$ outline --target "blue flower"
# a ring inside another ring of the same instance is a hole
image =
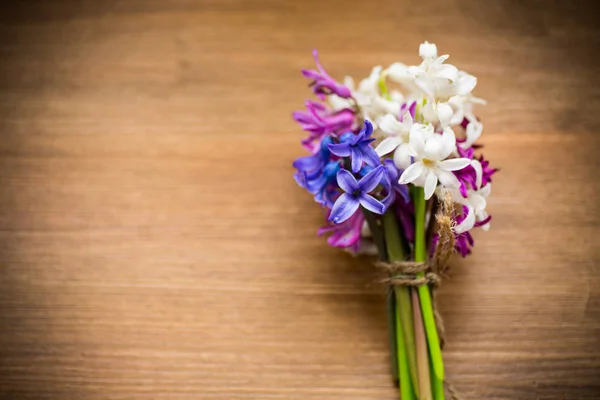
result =
[[[340,188],[345,191],[335,202],[328,219],[335,224],[341,223],[351,217],[361,205],[368,210],[378,214],[383,214],[386,210],[386,206],[368,193],[374,190],[385,177],[385,166],[379,165],[368,173],[358,181],[355,178],[349,171],[342,169],[337,173],[337,182]]]
[[[335,183],[336,174],[340,169],[340,165],[339,161],[331,161],[331,153],[328,147],[332,142],[332,137],[325,137],[322,141],[319,150],[314,155],[298,158],[292,165],[298,170],[294,177],[297,183],[314,195],[315,201],[331,208],[333,204],[333,198],[337,193],[337,186]]]
[[[386,159],[383,164],[385,168],[386,172],[386,176],[383,178],[388,181],[384,185],[384,186],[388,192],[388,196],[382,201],[388,206],[395,200],[396,194],[401,196],[406,204],[410,202],[410,196],[408,186],[401,184],[398,182],[401,172],[395,165],[392,159]]]
[[[345,133],[340,139],[340,143],[336,144],[330,144],[329,147],[331,153],[341,157],[350,157],[352,172],[356,173],[362,168],[363,162],[374,167],[380,164],[379,157],[370,144],[376,139],[370,137],[373,131],[373,125],[368,121],[366,119],[362,130],[356,135]]]

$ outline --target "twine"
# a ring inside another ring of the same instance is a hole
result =
[[[450,258],[454,252],[455,240],[453,229],[454,206],[451,195],[447,193],[436,216],[437,231],[439,236],[435,251],[433,255],[428,262],[403,261],[399,262],[377,262],[376,266],[386,271],[390,277],[383,281],[394,286],[399,286],[417,287],[429,284],[431,291],[433,314],[441,350],[445,344],[445,332],[443,319],[438,310],[437,301],[437,290],[441,282],[441,278],[448,264]],[[451,383],[444,381],[445,387],[452,400],[463,400]]]

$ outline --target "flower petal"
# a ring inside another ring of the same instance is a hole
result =
[[[483,125],[479,121],[475,120],[471,120],[468,124],[466,128],[466,142],[462,145],[468,147],[472,145],[482,135]]]
[[[450,159],[442,161],[439,163],[439,167],[444,170],[447,171],[455,171],[460,170],[471,164],[471,160],[467,158],[458,158],[454,159]]]
[[[437,58],[437,48],[435,44],[426,41],[420,45],[419,48],[419,55],[423,58],[427,58],[432,59]]]
[[[485,212],[485,209],[487,204],[486,199],[482,196],[476,193],[472,193],[469,197],[470,202],[476,212],[477,213],[481,213]],[[483,217],[479,219],[482,219],[487,218],[487,214]]]
[[[477,78],[474,76],[464,72],[461,72],[459,77],[456,83],[456,88],[457,94],[462,95],[466,95],[470,93],[475,87],[477,83]]]
[[[342,143],[338,144],[329,144],[328,148],[333,154],[338,156],[341,157],[346,157],[350,156],[350,145],[347,143]]]
[[[363,193],[359,198],[360,204],[366,209],[372,212],[377,214],[381,214],[385,213],[386,209],[385,205],[370,195]]]
[[[405,64],[398,62],[391,64],[384,72],[392,81],[399,83],[410,82],[413,78],[412,74],[409,73],[408,68]]]
[[[479,190],[479,194],[485,198],[489,197],[491,190],[492,185],[493,184],[489,183],[488,184]]]
[[[482,176],[483,178],[482,166],[481,164],[478,160],[474,159],[470,162],[471,168],[472,166],[476,174],[476,189],[480,188],[482,184]]]
[[[410,146],[415,155],[422,155],[424,151],[425,147],[425,133],[428,129],[428,126],[421,124],[414,124],[411,128],[410,132],[409,141]]]
[[[355,147],[351,147],[351,156],[350,154],[351,162],[351,166],[352,172],[356,173],[359,172],[362,167],[363,162],[363,158],[362,153],[359,148]]]
[[[382,131],[388,135],[396,135],[404,131],[404,125],[400,122],[397,119],[393,114],[387,114],[383,116],[379,122],[379,127]]]
[[[393,161],[397,168],[403,170],[407,168],[411,165],[412,161],[410,153],[410,145],[404,143],[399,146],[396,149],[393,156]]]
[[[453,113],[451,106],[446,103],[438,103],[437,106],[437,113],[440,123],[442,127],[447,127],[450,123],[452,119]]]
[[[331,246],[343,248],[349,247],[353,245],[360,240],[360,230],[353,229],[349,229],[345,231],[340,231],[336,232],[329,237],[327,241]]]
[[[456,150],[456,138],[454,132],[450,127],[446,127],[443,131],[442,138],[441,136],[442,141],[443,151],[443,159],[447,158],[450,154]]]
[[[399,184],[405,184],[410,183],[414,181],[420,177],[426,169],[424,165],[421,161],[417,161],[409,166],[402,174],[399,179]]]
[[[358,186],[363,193],[368,193],[374,190],[381,181],[384,176],[385,172],[385,168],[383,165],[379,165],[379,166],[375,168],[368,173],[358,182]]]
[[[454,229],[457,234],[460,234],[465,232],[468,231],[474,227],[475,223],[475,214],[474,210],[470,207],[468,207],[467,210],[467,214],[464,220],[455,227]]]
[[[375,151],[379,157],[383,156],[390,153],[398,147],[402,142],[401,138],[395,136],[393,137],[389,137],[383,140],[375,149]]]
[[[328,220],[336,224],[338,224],[345,221],[352,216],[359,206],[359,200],[347,193],[343,193],[335,202],[333,206],[330,214]]]
[[[426,142],[424,152],[424,157],[430,160],[440,161],[444,159],[448,155],[445,155],[443,149],[443,145],[441,137],[437,136],[430,139]]]
[[[459,73],[458,69],[454,66],[450,64],[443,64],[438,66],[435,70],[434,76],[437,78],[443,78],[447,79],[451,81],[456,81],[459,75]]]
[[[460,182],[456,176],[451,172],[442,170],[438,170],[438,178],[442,186],[452,188],[457,188],[460,186]]]
[[[375,151],[370,145],[365,145],[367,146],[362,146],[360,150],[364,161],[367,165],[369,165],[373,167],[378,167],[376,166],[381,165],[381,162],[379,156]]]
[[[427,175],[424,188],[425,200],[427,200],[432,197],[435,191],[437,184],[438,180],[437,176],[433,171],[429,171],[428,175]]]
[[[398,115],[400,112],[401,104],[398,102],[393,101],[384,99],[384,98],[378,96],[373,99],[373,101],[377,106],[386,112],[391,114]]]
[[[344,169],[340,169],[336,176],[337,182],[341,189],[348,193],[353,193],[359,189],[359,185],[354,176],[348,171]]]

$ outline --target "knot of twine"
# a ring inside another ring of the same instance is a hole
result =
[[[442,317],[438,310],[437,303],[437,290],[441,282],[441,278],[454,251],[455,241],[453,226],[454,205],[450,194],[448,192],[441,203],[440,211],[436,215],[436,219],[438,238],[435,251],[429,262],[404,261],[396,262],[377,262],[376,266],[386,271],[389,276],[384,281],[394,286],[404,286],[415,287],[429,285],[431,289],[432,306],[436,328],[441,348],[445,346],[445,331]],[[453,400],[461,400],[459,393],[449,382],[445,381],[446,390]]]

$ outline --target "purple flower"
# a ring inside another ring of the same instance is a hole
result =
[[[395,204],[395,209],[397,217],[402,229],[404,236],[408,242],[414,242],[415,235],[414,216],[414,206],[412,202],[407,203],[398,201]]]
[[[459,146],[456,146],[460,157],[472,159],[479,161],[481,168],[482,179],[481,182],[481,187],[492,181],[492,175],[498,171],[498,169],[492,169],[489,165],[489,161],[485,160],[482,155],[478,157],[474,157],[474,148],[463,149]],[[471,164],[459,171],[453,171],[454,174],[458,179],[460,183],[459,191],[463,197],[467,197],[467,191],[469,187],[472,189],[477,189],[477,173],[475,169]]]
[[[388,200],[391,204],[395,199],[395,193],[401,196],[405,203],[410,203],[410,196],[408,186],[401,184],[398,182],[401,172],[395,165],[392,159],[386,159],[383,164],[386,170],[386,178],[388,182],[386,186],[389,186],[389,189],[386,187],[389,191],[390,200]]]
[[[335,94],[343,98],[350,98],[352,95],[350,89],[339,83],[329,76],[320,63],[318,57],[317,49],[313,49],[313,54],[318,70],[308,70],[304,69],[300,72],[306,77],[313,80],[310,85],[313,87],[313,92],[323,101],[326,95]]]
[[[368,210],[378,214],[383,214],[386,209],[385,205],[367,193],[374,190],[385,176],[385,170],[382,164],[368,173],[357,182],[355,178],[349,171],[342,169],[337,173],[337,182],[341,189],[345,191],[335,202],[330,213],[328,220],[336,224],[343,222],[350,218],[361,205]]]
[[[335,179],[340,167],[339,161],[331,160],[331,153],[328,146],[332,141],[332,137],[325,137],[322,141],[319,150],[312,155],[298,158],[292,165],[298,170],[294,176],[297,183],[314,195],[314,199],[319,203],[328,206],[330,209],[333,205],[333,199],[338,193]]]
[[[364,162],[369,165],[375,167],[380,165],[379,157],[375,151],[371,146],[371,144],[375,139],[370,137],[373,131],[373,126],[369,121],[365,120],[362,130],[356,135],[348,135],[344,134],[344,140],[340,140],[340,144],[330,144],[329,148],[333,154],[342,157],[350,157],[351,161],[352,172],[357,173],[362,167]]]
[[[313,142],[320,140],[323,135],[332,133],[338,135],[348,131],[351,131],[355,120],[355,115],[353,111],[349,109],[343,109],[338,111],[334,111],[325,106],[324,104],[312,101],[306,101],[306,111],[297,111],[293,113],[293,118],[301,125],[302,129],[310,133],[309,137],[303,140],[302,144],[310,150]]]
[[[322,235],[326,233],[331,233],[328,239],[328,242],[331,246],[343,248],[349,248],[356,253],[359,250],[360,246],[361,231],[364,220],[364,215],[361,211],[357,209],[354,214],[345,221],[339,224],[329,225],[318,230],[318,235]]]

